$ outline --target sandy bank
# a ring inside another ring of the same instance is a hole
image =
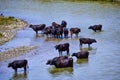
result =
[[[4,44],[12,39],[14,39],[14,35],[15,36],[17,31],[20,30],[21,30],[27,27],[29,24],[23,20],[14,18],[11,19],[7,17],[1,16],[0,17],[0,22],[3,22],[1,23],[0,24],[0,33],[2,36],[0,38],[0,45],[4,45]],[[0,52],[0,61],[4,61],[4,60],[19,56],[29,52],[30,51],[36,48],[35,46],[19,46],[21,47],[17,47],[13,49],[10,49],[9,51],[9,49],[3,52]]]
[[[0,52],[0,61],[4,61],[4,60],[8,59],[22,55],[29,52],[37,47],[33,46],[20,46],[22,47],[18,47],[10,50],[3,51],[5,52]]]

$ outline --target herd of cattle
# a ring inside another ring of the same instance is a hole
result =
[[[48,37],[53,38],[63,38],[63,34],[64,36],[64,38],[68,38],[69,31],[72,39],[72,35],[75,34],[77,38],[78,36],[78,35],[81,30],[82,29],[75,27],[77,28],[70,28],[70,30],[69,30],[66,28],[67,24],[67,22],[63,20],[61,23],[62,24],[57,24],[56,22],[52,22],[51,26],[46,27],[46,25],[44,24],[36,25],[32,25],[32,23],[29,27],[33,29],[36,33],[36,37],[38,35],[38,31],[40,31]],[[46,64],[53,65],[57,68],[73,67],[73,59],[72,57],[70,58],[67,56],[62,56],[62,52],[65,51],[67,52],[67,55],[69,55],[69,50],[70,44],[68,43],[62,43],[64,44],[59,44],[55,46],[55,49],[58,50],[59,54],[59,57],[55,57],[52,59],[48,60]],[[16,60],[8,64],[8,67],[12,67],[16,72],[17,70],[17,68],[24,68],[25,72],[26,71],[27,65],[27,60]],[[82,48],[82,44],[88,44],[88,48],[90,48],[90,46],[92,43],[96,43],[97,41],[95,39],[87,38],[80,38],[79,40],[80,44],[80,48]],[[70,56],[75,56],[78,59],[84,58],[88,58],[89,54],[89,52],[87,51],[82,51],[80,52],[74,53]],[[89,27],[88,29],[91,29],[96,32],[97,31],[102,31],[102,25],[100,24],[98,25],[94,25]]]

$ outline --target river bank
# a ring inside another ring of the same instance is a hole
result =
[[[0,45],[4,44],[15,37],[15,35],[16,31],[21,30],[28,26],[29,25],[26,21],[19,19],[17,19],[13,17],[8,17],[0,16],[0,35],[1,33],[0,41]]]
[[[6,17],[2,15],[0,17],[0,45],[3,45],[7,42],[11,40],[15,37],[17,31],[20,30],[24,29],[29,25],[26,21],[19,19],[17,19],[13,17],[9,16],[10,17]],[[36,48],[34,47],[36,46],[19,46],[21,47],[17,47],[9,50],[9,49],[3,52],[0,52],[0,61],[4,61],[4,60],[19,56],[24,54]]]

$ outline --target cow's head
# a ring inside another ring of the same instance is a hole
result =
[[[95,39],[91,39],[93,43],[96,43],[97,41]]]
[[[31,24],[30,23],[29,28],[32,28],[33,25]]]
[[[76,56],[77,53],[74,53],[70,56]]]
[[[49,65],[47,64],[52,65],[53,61],[52,60],[48,60],[46,64]]]
[[[93,26],[89,26],[91,27],[88,27],[88,29],[93,29]]]
[[[8,67],[12,67],[13,65],[13,63],[9,63],[8,66]]]
[[[59,45],[56,45],[55,48],[56,50],[59,49]]]

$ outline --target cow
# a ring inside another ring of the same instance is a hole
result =
[[[56,27],[56,37],[58,38],[62,38],[63,36],[63,28],[62,27],[58,27],[57,29]]]
[[[65,44],[60,44],[55,46],[56,50],[58,50],[60,56],[61,54],[62,56],[62,51],[67,51],[67,55],[69,55],[69,48],[70,44],[68,43],[63,43]]]
[[[44,33],[47,37],[50,36],[51,38],[52,34],[52,31],[51,33],[52,29],[52,26],[49,26],[45,28],[43,32],[43,35]]]
[[[80,45],[81,48],[82,46],[82,44],[88,44],[89,49],[91,47],[89,46],[93,43],[96,43],[97,41],[95,39],[87,38],[81,38],[79,39]]]
[[[77,59],[79,59],[88,58],[89,54],[89,52],[87,51],[82,51],[80,52],[74,53],[71,55],[77,57]]]
[[[79,28],[70,28],[70,32],[71,36],[72,39],[72,35],[75,34],[78,39],[78,35],[80,31],[81,33],[81,29]]]
[[[98,25],[94,25],[89,27],[88,29],[91,29],[96,32],[97,31],[102,31],[102,25],[100,24]]]
[[[68,38],[68,36],[69,32],[67,28],[64,28],[63,31],[64,37],[67,38]]]
[[[31,23],[29,27],[33,29],[36,33],[36,35],[38,35],[38,31],[43,31],[45,29],[46,25],[45,24],[33,25]]]
[[[56,57],[50,60],[48,60],[46,64],[49,65],[47,64],[52,65],[53,65],[57,68],[62,68],[73,67],[73,58],[69,58],[66,56],[59,56],[61,57]]]
[[[15,60],[7,65],[9,66],[7,67],[12,67],[15,71],[16,72],[17,72],[17,68],[24,68],[24,71],[26,71],[27,66],[28,62],[25,58],[24,60]]]
[[[57,28],[60,27],[60,24],[56,23],[57,22],[53,22],[51,23],[53,28]]]
[[[67,22],[63,20],[62,21],[60,25],[62,28],[66,28],[67,24]]]
[[[51,60],[48,60],[46,64],[48,64],[53,65],[54,63],[55,62],[62,59],[68,59],[68,57],[66,56],[58,56],[60,57],[55,57]]]

